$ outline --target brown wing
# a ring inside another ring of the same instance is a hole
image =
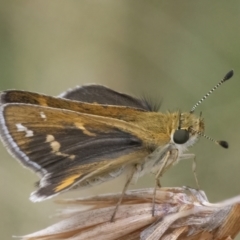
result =
[[[59,97],[88,103],[97,103],[103,105],[107,105],[126,106],[128,107],[140,109],[148,111],[154,111],[156,110],[155,106],[145,99],[141,99],[133,97],[129,95],[115,91],[107,87],[101,85],[91,84],[92,85],[88,85],[77,87],[73,89],[67,91],[59,95]]]
[[[39,188],[34,194],[33,200],[37,201],[42,200],[73,187],[77,183],[82,180],[95,175],[100,175],[123,165],[132,164],[148,155],[149,151],[146,149],[145,144],[141,139],[141,135],[148,135],[142,129],[126,122],[115,119],[79,113],[63,109],[51,108],[37,105],[19,104],[3,104],[0,109],[0,131],[2,140],[11,154],[19,160],[24,165],[40,174],[41,178]]]
[[[66,99],[62,98],[58,98],[36,93],[24,91],[14,90],[10,90],[0,93],[0,103],[1,105],[9,103],[19,103],[37,105],[48,107],[64,109],[73,111],[101,116],[104,116],[114,118],[121,119],[126,121],[133,116],[146,112],[146,110],[139,108],[135,108],[127,106],[117,105],[102,105],[95,102],[95,103],[84,102]]]

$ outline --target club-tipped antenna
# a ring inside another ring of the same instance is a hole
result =
[[[182,129],[181,128],[182,122],[182,115],[180,111],[179,113],[179,117],[178,130]]]
[[[191,113],[193,113],[198,106],[210,95],[219,87],[226,81],[230,79],[233,76],[234,72],[233,70],[230,70],[218,84],[216,85],[206,94],[193,106],[190,112]]]
[[[192,129],[192,131],[196,132],[198,135],[203,137],[213,142],[218,145],[219,145],[224,148],[227,149],[229,146],[228,142],[227,142],[223,140],[218,140],[218,141],[208,136],[201,132],[195,131]]]
[[[222,140],[218,140],[218,141],[213,139],[213,138],[210,137],[202,133],[198,132],[197,131],[198,135],[199,135],[217,144],[221,146],[222,147],[227,149],[229,147],[228,142]]]

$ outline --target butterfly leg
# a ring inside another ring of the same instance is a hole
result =
[[[197,177],[196,168],[197,164],[196,163],[196,156],[194,155],[192,167],[192,169],[194,176],[198,191],[199,189],[200,191],[200,187],[199,182]]]
[[[168,151],[165,155],[162,161],[162,162],[161,166],[159,170],[155,176],[155,179],[156,183],[154,189],[152,203],[152,216],[154,216],[155,206],[156,193],[157,187],[161,188],[160,178],[163,172],[168,160],[170,155],[170,151]]]
[[[185,154],[181,156],[180,159],[181,160],[189,159],[192,158],[193,160],[192,166],[192,170],[196,184],[198,191],[200,188],[199,182],[198,180],[196,170],[197,165],[196,160],[196,155],[194,154]]]
[[[124,197],[126,191],[128,187],[131,182],[135,172],[136,172],[136,168],[134,166],[131,170],[131,171],[125,184],[120,197],[115,208],[112,216],[110,221],[113,222],[114,222],[117,211]]]

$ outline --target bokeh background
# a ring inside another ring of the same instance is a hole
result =
[[[227,151],[205,139],[201,139],[199,143],[190,150],[197,155],[197,172],[201,187],[205,190],[211,202],[219,201],[240,194],[239,182],[240,178],[240,70],[240,4],[239,0],[227,1],[172,1],[131,1],[89,0],[83,1],[71,0],[67,1],[57,0],[46,1],[26,0],[18,1],[0,1],[0,89],[19,89],[55,95],[75,86],[90,83],[96,83],[106,85],[116,90],[139,96],[146,95],[157,101],[163,99],[161,111],[174,110],[189,111],[193,105],[231,69],[235,70],[235,77],[225,84],[199,107],[195,113],[203,112],[206,126],[206,134],[214,138],[228,140],[230,147]],[[33,203],[28,200],[29,195],[34,189],[34,182],[38,180],[36,176],[18,164],[0,145],[0,239],[11,239],[12,235],[22,235],[40,229],[55,221],[48,217],[54,214],[58,207],[50,200],[40,203]],[[161,181],[164,186],[195,186],[191,166],[192,162],[187,160],[182,162],[167,172]],[[125,180],[121,179],[86,191],[78,191],[61,195],[60,197],[79,196],[112,191],[121,191]],[[138,181],[137,185],[130,188],[154,186],[154,176],[148,175]]]

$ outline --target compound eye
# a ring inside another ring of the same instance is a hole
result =
[[[175,131],[173,137],[173,141],[177,144],[182,144],[186,143],[189,139],[189,132],[187,130],[183,129],[179,129]]]

